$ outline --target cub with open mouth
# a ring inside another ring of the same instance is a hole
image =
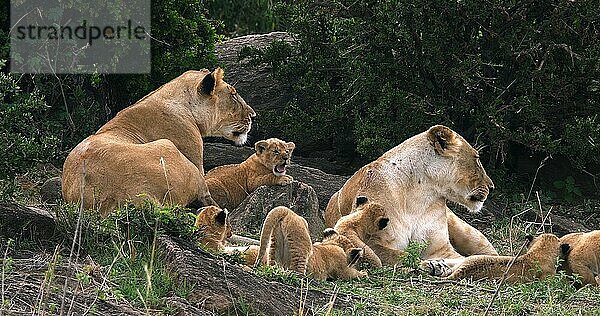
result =
[[[270,138],[270,139],[258,141],[255,145],[255,153],[243,162],[239,164],[224,165],[210,170],[205,176],[206,182],[212,197],[222,207],[230,209],[235,209],[245,198],[259,187],[263,185],[289,185],[293,180],[292,176],[287,175],[287,167],[290,163],[291,156],[296,144],[292,142],[286,142],[276,138]]]

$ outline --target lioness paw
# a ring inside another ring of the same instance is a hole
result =
[[[293,178],[291,176],[287,175],[282,175],[284,176],[280,176],[278,180],[278,184],[284,186],[284,185],[288,185],[292,183],[293,182]]]
[[[451,274],[452,270],[446,263],[443,259],[439,259],[441,260],[426,260],[422,261],[420,265],[421,269],[434,276],[445,277]]]

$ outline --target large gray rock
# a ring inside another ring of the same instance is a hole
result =
[[[261,228],[267,213],[277,206],[284,206],[288,207],[307,220],[311,237],[314,241],[319,240],[324,229],[324,222],[318,206],[317,197],[313,188],[306,184],[294,180],[290,185],[282,186],[261,186],[241,203],[239,207],[234,210],[230,213],[230,218],[234,231],[259,238]]]
[[[45,181],[42,185],[39,190],[41,201],[46,203],[50,203],[54,204],[62,201],[62,192],[61,185],[62,187],[61,176],[56,176],[58,177],[53,177]]]
[[[54,235],[56,224],[56,219],[54,214],[43,209],[21,205],[14,203],[0,203],[0,237],[16,239],[25,239],[36,240],[49,239]]]
[[[240,60],[240,50],[246,46],[258,48],[263,48],[275,41],[281,41],[292,42],[292,38],[287,32],[274,32],[266,34],[250,35],[235,38],[222,42],[216,46],[216,55],[218,60],[222,63],[225,70],[225,75],[228,82],[236,87],[236,89],[249,105],[259,114],[265,110],[279,109],[284,104],[289,97],[288,88],[272,78],[270,66],[264,64],[259,66],[252,65],[246,60]]]
[[[323,165],[317,160],[293,156],[291,165],[288,169],[288,174],[292,176],[296,180],[307,184],[313,188],[317,195],[320,210],[323,211],[332,195],[341,188],[348,178],[348,176],[329,174],[313,167]],[[207,171],[218,166],[228,164],[240,163],[254,153],[254,149],[247,147],[239,147],[231,145],[216,143],[204,143],[204,166]]]

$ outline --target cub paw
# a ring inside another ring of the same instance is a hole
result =
[[[421,269],[434,276],[445,277],[451,274],[452,273],[452,269],[447,265],[443,259],[438,259],[440,260],[426,260],[422,261],[420,265]]]
[[[284,176],[279,177],[278,182],[278,184],[283,186],[291,184],[293,182],[293,178],[291,176],[287,175],[282,175]]]

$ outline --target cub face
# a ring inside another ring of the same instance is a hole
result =
[[[270,138],[270,139],[258,141],[255,145],[256,155],[264,166],[272,171],[275,176],[282,176],[286,174],[286,168],[290,163],[292,153],[295,148],[295,144],[292,142],[286,142],[276,138]]]
[[[218,251],[223,249],[223,243],[225,239],[232,236],[232,229],[228,217],[228,211],[225,209],[221,209],[215,206],[206,206],[208,207],[201,208],[196,219],[195,225],[198,229],[199,235],[199,242],[208,248],[214,251]]]

